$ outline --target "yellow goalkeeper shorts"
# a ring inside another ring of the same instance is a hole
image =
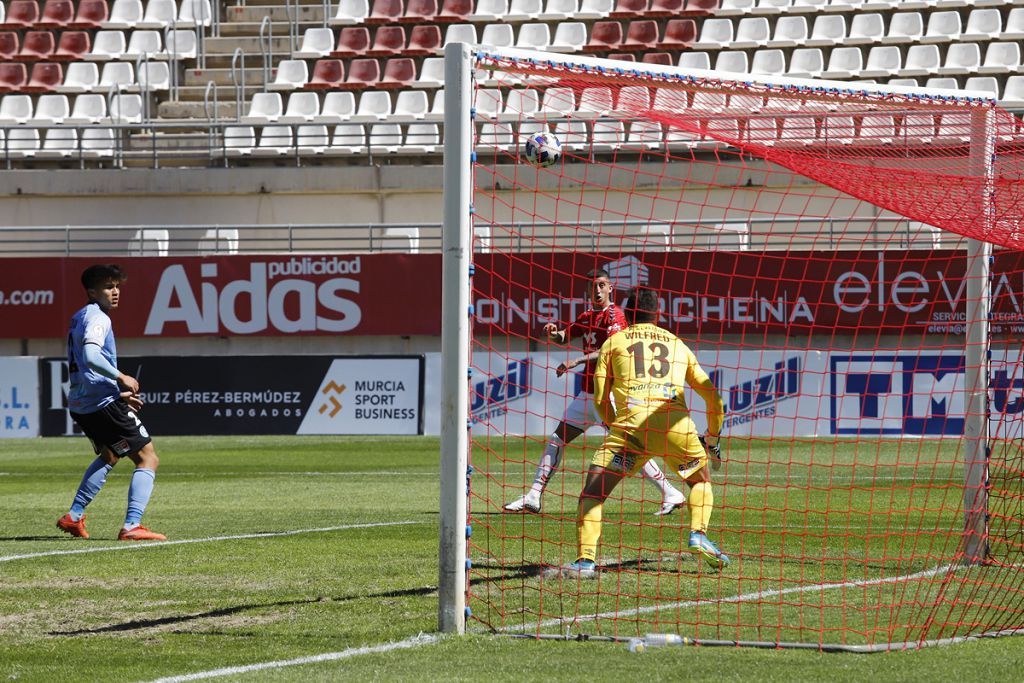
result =
[[[707,455],[700,443],[697,429],[687,410],[677,404],[667,404],[638,409],[617,418],[593,458],[592,465],[627,474],[632,474],[640,470],[650,457],[662,457],[667,465],[683,479],[690,477],[707,465]]]

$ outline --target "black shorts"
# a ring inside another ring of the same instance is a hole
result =
[[[153,440],[134,412],[130,411],[126,402],[120,398],[99,410],[91,413],[80,413],[70,412],[71,416],[91,441],[96,455],[100,454],[104,447],[109,448],[118,457],[132,455],[140,451]]]

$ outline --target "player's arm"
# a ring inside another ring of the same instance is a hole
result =
[[[711,446],[717,446],[724,419],[724,404],[720,395],[710,378],[700,365],[692,351],[688,350],[689,355],[687,370],[686,381],[705,402],[708,424],[707,443]]]
[[[565,363],[561,363],[556,369],[556,376],[560,376],[572,368],[585,364],[599,357],[599,351],[595,350],[582,356],[571,359]]]
[[[121,372],[106,359],[103,355],[101,349],[97,344],[86,342],[83,346],[83,355],[87,366],[96,373],[120,383],[133,393],[139,392],[139,384],[134,378]]]
[[[614,351],[611,340],[607,340],[602,346],[598,353],[597,364],[594,374],[594,399],[597,412],[604,424],[609,426],[614,422],[615,410],[612,398],[612,386],[613,382],[611,356]]]

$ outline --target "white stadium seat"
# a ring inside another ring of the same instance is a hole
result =
[[[918,12],[900,12],[891,16],[888,33],[881,41],[885,44],[902,44],[919,42],[924,33],[924,22],[922,14]]]

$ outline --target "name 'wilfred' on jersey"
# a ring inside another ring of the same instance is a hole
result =
[[[715,370],[710,373],[710,378],[723,398],[727,414],[726,425],[748,422],[759,417],[767,417],[774,415],[775,407],[779,402],[797,397],[800,393],[801,379],[801,358],[797,355],[776,363],[772,371],[751,379],[727,387],[723,386],[724,374],[721,370]]]

